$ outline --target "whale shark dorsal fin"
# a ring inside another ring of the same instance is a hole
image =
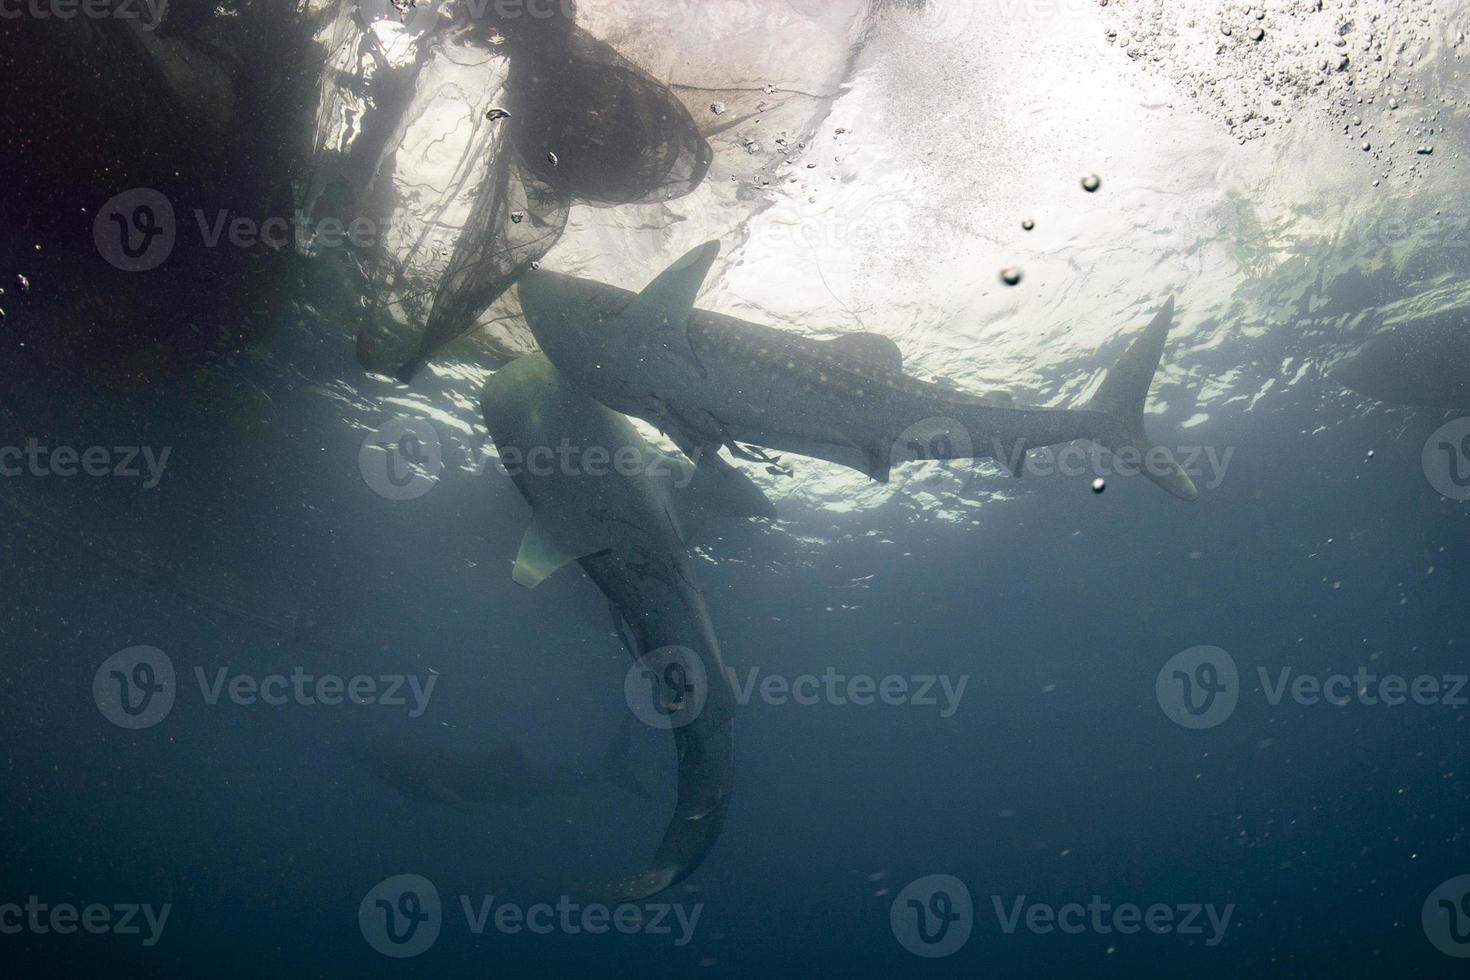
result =
[[[719,251],[719,242],[710,241],[691,250],[668,267],[643,289],[619,315],[619,319],[630,321],[651,337],[656,337],[665,348],[685,359],[704,376],[705,372],[689,344],[687,327],[698,293]]]
[[[750,477],[741,470],[722,461],[709,465],[695,465],[685,458],[668,453],[659,453],[663,467],[672,476],[671,497],[686,544],[712,520],[755,517],[774,519],[776,515],[775,507]]]
[[[1016,408],[1016,400],[1013,394],[1004,390],[994,390],[982,394],[978,397],[983,403],[994,407],[1011,408]]]
[[[534,520],[527,529],[521,541],[512,574],[513,581],[526,588],[534,588],[560,568],[582,556],[571,554],[552,540],[540,523]],[[598,549],[592,549],[585,553],[589,554]]]
[[[875,333],[860,332],[842,335],[826,342],[843,356],[860,362],[872,368],[887,372],[901,373],[903,369],[903,356],[898,346],[891,338]]]

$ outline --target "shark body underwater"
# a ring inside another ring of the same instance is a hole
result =
[[[706,687],[701,705],[672,728],[678,767],[676,807],[649,868],[611,886],[619,900],[636,900],[659,892],[689,875],[712,849],[724,826],[733,787],[733,720],[735,703],[712,624],[685,545],[708,519],[775,515],[770,503],[747,477],[711,478],[686,461],[651,447],[627,419],[579,392],[542,355],[527,355],[498,370],[485,385],[481,403],[484,419],[509,474],[534,513],[516,559],[513,579],[531,588],[562,567],[576,561],[608,600],[629,652],[658,666],[668,651],[682,651],[696,659]],[[552,447],[576,446],[586,467],[580,471],[551,462]],[[594,451],[603,458],[601,464],[590,463]]]
[[[397,790],[406,799],[477,812],[483,806],[525,807],[602,783],[613,785],[643,800],[652,797],[631,769],[629,755],[633,717],[628,714],[593,771],[568,776],[542,775],[528,765],[518,744],[508,742],[489,751],[471,756],[447,757],[416,747],[410,749],[396,744],[356,742],[344,745],[344,752],[360,769]]]
[[[1013,407],[904,375],[901,352],[892,340],[874,333],[855,333],[820,341],[694,307],[695,298],[718,252],[718,242],[709,242],[688,252],[637,294],[599,282],[536,268],[518,280],[522,311],[537,343],[564,376],[605,406],[656,425],[701,467],[728,474],[736,471],[718,455],[723,447],[739,458],[772,464],[774,459],[747,446],[791,452],[835,462],[887,483],[892,464],[909,459],[995,458],[1018,475],[1024,451],[1086,438],[1129,457],[1151,480],[1179,499],[1196,500],[1198,491],[1167,449],[1152,443],[1144,431],[1143,408],[1174,315],[1172,296],[1111,368],[1094,396],[1079,410]],[[920,454],[904,455],[906,437],[916,426],[928,428]]]

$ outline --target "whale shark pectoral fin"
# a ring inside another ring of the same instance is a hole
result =
[[[893,446],[879,441],[853,442],[866,458],[866,465],[862,470],[874,481],[885,484],[889,482],[892,462]]]
[[[775,519],[775,507],[763,492],[745,472],[729,464],[715,453],[702,455],[699,466],[669,453],[659,453],[665,470],[672,474],[672,499],[687,539],[697,536],[710,520],[721,518],[738,519],[753,517]]]
[[[901,373],[903,369],[903,356],[898,346],[891,338],[875,333],[862,332],[842,335],[826,342],[841,356],[882,372]]]
[[[697,295],[719,251],[719,242],[711,241],[691,250],[659,274],[619,315],[620,320],[628,321],[670,352],[685,360],[703,379],[708,373],[690,346],[687,329]]]
[[[512,574],[513,581],[527,588],[534,588],[556,571],[586,554],[590,554],[601,549],[596,547],[590,548],[580,554],[572,554],[551,539],[539,523],[533,520],[522,538]]]

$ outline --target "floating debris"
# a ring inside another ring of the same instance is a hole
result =
[[[1431,155],[1433,152],[1433,147],[1429,145],[1423,145],[1416,148],[1416,153],[1420,155]]]
[[[1092,491],[1096,494],[1100,494],[1104,492],[1106,488],[1106,481],[1102,478],[1097,478],[1092,481],[1091,486]]]
[[[512,212],[510,216],[513,223],[520,224],[526,216],[524,211],[517,210]]]
[[[548,161],[552,167],[556,167],[560,161],[554,152],[549,151],[547,155]]]
[[[497,106],[489,109],[486,114],[486,119],[493,121],[508,118],[512,115],[508,110]]]
[[[1020,283],[1023,277],[1022,271],[1019,267],[1013,266],[1009,266],[1001,269],[999,275],[1002,282],[1009,286],[1014,286]]]
[[[1090,193],[1096,192],[1101,187],[1101,178],[1095,174],[1087,174],[1081,178],[1081,185],[1084,190]]]
[[[540,266],[539,261],[533,260],[530,264],[531,270],[539,270]]]
[[[23,294],[29,292],[30,284],[28,278],[24,275],[18,274],[15,280],[15,284],[18,291]]]
[[[1029,231],[1034,229],[1035,223],[1032,219],[1026,218],[1021,223],[1023,230]]]
[[[722,115],[726,110],[725,103],[716,101],[711,103],[709,106],[710,112],[715,115]]]

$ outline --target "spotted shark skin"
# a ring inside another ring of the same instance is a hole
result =
[[[745,446],[795,453],[845,465],[886,483],[892,464],[908,459],[995,458],[1019,474],[1020,452],[1085,439],[1156,462],[1141,471],[1178,499],[1195,500],[1199,491],[1166,448],[1155,444],[1144,432],[1143,408],[1174,314],[1172,296],[1111,368],[1093,399],[1078,409],[1014,407],[905,375],[899,348],[888,338],[866,332],[820,341],[694,307],[695,297],[718,251],[718,242],[709,242],[684,255],[639,293],[538,268],[517,284],[524,316],[539,345],[564,376],[606,406],[656,425],[704,467],[729,466],[718,454],[722,448],[741,458],[770,461]],[[927,431],[919,453],[905,455],[905,440],[917,425]]]
[[[633,655],[679,647],[699,659],[708,694],[692,720],[672,729],[678,760],[677,804],[649,867],[620,881],[596,886],[598,892],[618,901],[646,898],[689,876],[715,845],[725,823],[733,789],[733,731],[735,698],[686,544],[703,523],[719,518],[772,517],[775,513],[764,496],[747,478],[709,480],[688,462],[652,448],[625,417],[580,393],[541,355],[527,355],[498,370],[484,388],[481,405],[487,427],[517,488],[532,508],[532,522],[522,542],[512,578],[531,588],[565,565],[577,562],[607,599]],[[597,448],[605,461],[631,451],[641,460],[636,467],[569,468],[535,462],[534,451],[569,443],[584,452]]]

